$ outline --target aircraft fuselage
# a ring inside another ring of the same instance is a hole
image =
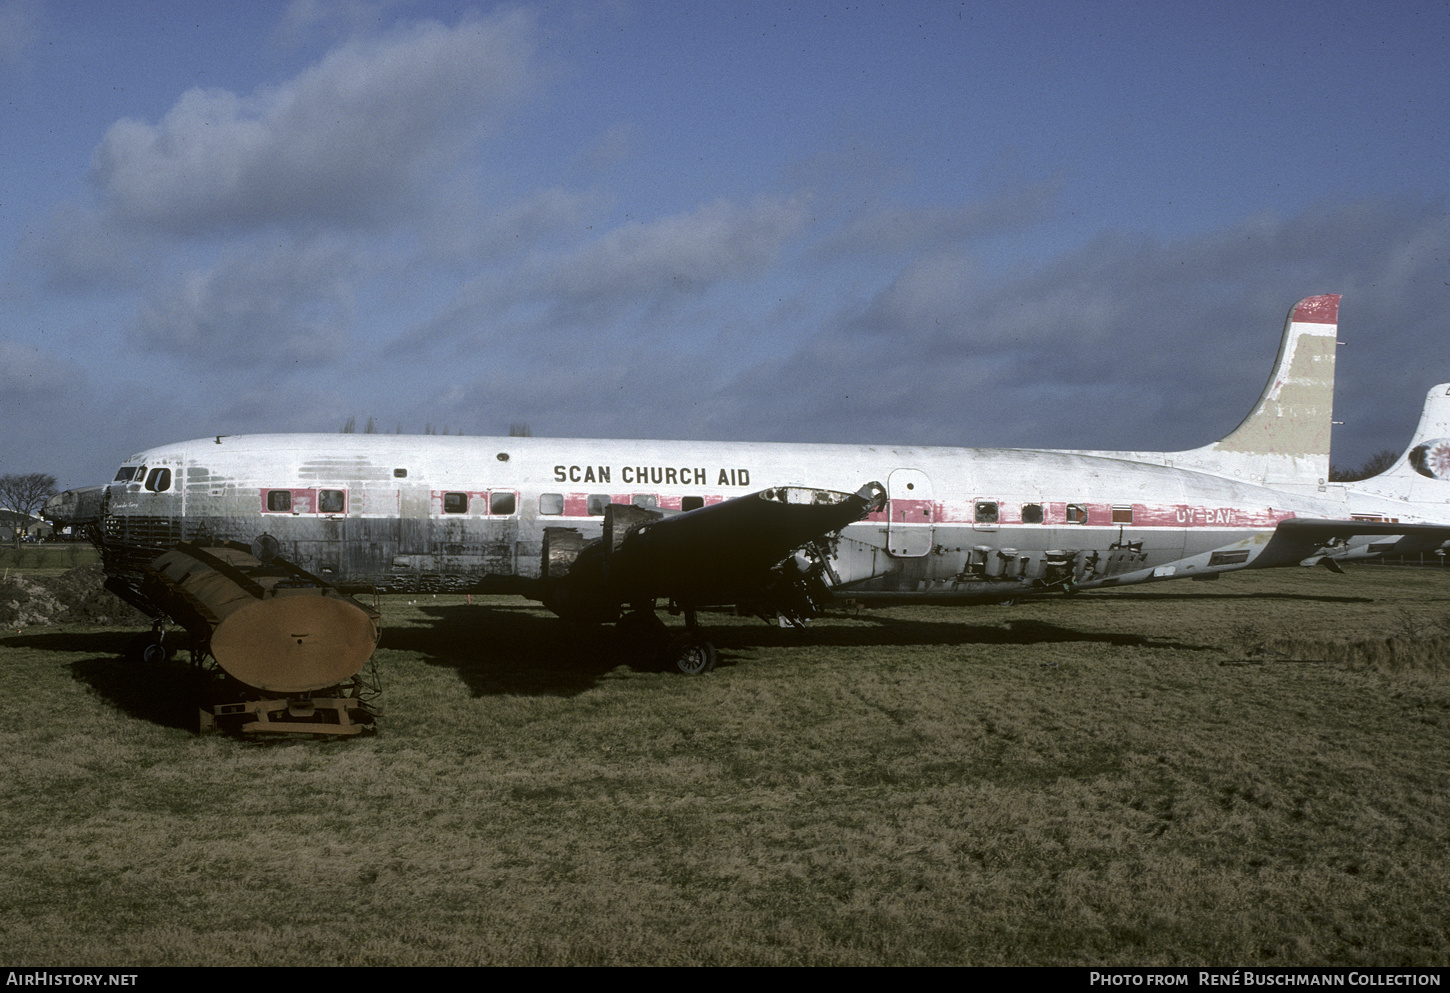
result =
[[[991,598],[1068,582],[1074,589],[1217,574],[1253,566],[1279,521],[1290,517],[1343,517],[1345,504],[1331,497],[1292,493],[1203,473],[1097,455],[1025,450],[442,436],[330,435],[260,435],[208,438],[151,449],[130,458],[105,490],[100,525],[109,572],[127,574],[181,540],[275,538],[279,555],[344,590],[536,593],[546,528],[573,529],[586,541],[600,536],[606,504],[630,504],[678,513],[780,485],[854,491],[873,479],[887,487],[887,505],[844,529],[831,546],[832,565],[842,592],[861,597]]]

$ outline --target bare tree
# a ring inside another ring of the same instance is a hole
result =
[[[515,422],[510,424],[508,434],[509,437],[532,437],[532,432],[529,426],[526,422]]]
[[[0,477],[0,507],[9,511],[14,545],[18,550],[22,534],[28,529],[33,517],[48,498],[57,492],[55,476],[43,473],[9,474]]]
[[[1384,449],[1372,455],[1359,468],[1347,468],[1339,466],[1331,466],[1329,477],[1330,481],[1347,482],[1363,480],[1379,474],[1389,469],[1398,461],[1399,452],[1389,449]]]
[[[341,433],[348,434],[352,434],[356,432],[356,420],[354,416],[349,416],[341,429]]]

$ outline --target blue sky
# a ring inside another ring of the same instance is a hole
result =
[[[0,472],[53,471],[65,486],[107,480],[122,457],[154,444],[219,433],[338,430],[349,417],[391,430],[498,434],[523,421],[539,435],[1144,449],[1190,448],[1229,432],[1262,389],[1288,307],[1307,294],[1343,292],[1334,461],[1348,465],[1407,441],[1427,387],[1450,380],[1450,147],[1444,67],[1450,60],[1450,4],[874,3],[561,3],[466,7],[449,3],[73,3],[0,1]]]

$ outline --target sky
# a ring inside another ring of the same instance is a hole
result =
[[[1407,444],[1427,389],[1450,378],[1450,87],[1450,3],[872,2],[553,2],[499,6],[425,2],[96,3],[0,0],[0,473],[53,472],[63,487],[108,481],[122,458],[153,445],[222,433],[339,431],[350,418],[384,432],[497,435],[522,422],[537,436],[607,437],[1148,450],[1188,449],[1228,434],[1263,390],[1289,307],[1305,295],[1342,293],[1333,462],[1347,466]]]

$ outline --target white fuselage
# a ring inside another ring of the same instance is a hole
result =
[[[853,492],[872,480],[888,490],[887,508],[847,527],[832,551],[839,585],[860,596],[991,597],[1070,575],[1075,588],[1219,574],[1252,566],[1280,520],[1293,517],[1348,517],[1342,494],[1288,492],[1210,474],[1092,453],[957,448],[338,434],[221,436],[154,448],[127,459],[105,497],[102,526],[110,567],[121,569],[182,540],[276,538],[281,556],[343,588],[527,592],[540,575],[545,528],[573,529],[587,540],[601,535],[603,505],[614,502],[681,512],[783,484]]]

